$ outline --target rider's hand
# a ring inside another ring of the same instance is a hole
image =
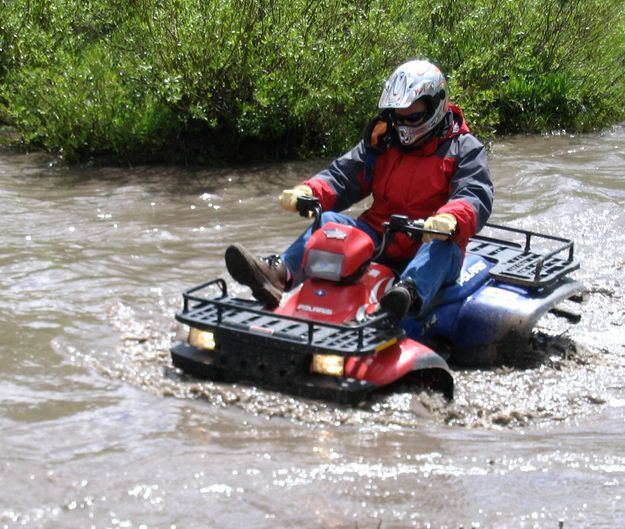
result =
[[[291,189],[283,190],[281,194],[278,199],[281,206],[288,211],[295,212],[297,211],[296,206],[298,197],[303,196],[312,196],[313,194],[312,190],[309,186],[305,185],[298,185]]]
[[[428,218],[424,224],[424,229],[442,231],[453,233],[457,225],[457,219],[452,215],[447,213],[443,213]],[[449,236],[441,234],[423,233],[422,238],[422,243],[427,243],[435,239],[438,240],[445,240],[449,238]]]

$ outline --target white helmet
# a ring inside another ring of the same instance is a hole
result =
[[[379,109],[405,109],[422,97],[427,109],[425,117],[419,120],[417,124],[403,123],[399,120],[394,121],[401,145],[408,146],[413,144],[437,127],[443,120],[448,110],[449,101],[446,80],[439,68],[427,61],[421,60],[413,60],[403,64],[396,69],[386,82],[378,104]]]

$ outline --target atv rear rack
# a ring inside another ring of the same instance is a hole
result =
[[[501,282],[537,289],[551,286],[565,276],[578,269],[580,265],[574,257],[574,244],[571,240],[521,229],[487,223],[486,226],[493,229],[515,233],[523,236],[525,240],[524,245],[506,240],[480,235],[476,235],[471,239],[467,248],[467,252],[479,255],[490,261],[495,261],[495,265],[490,271],[490,275],[495,279]],[[532,243],[538,239],[553,241],[563,243],[554,250],[544,254],[532,250]]]
[[[372,316],[364,322],[351,325],[341,325],[308,320],[290,316],[280,315],[263,310],[263,306],[256,301],[228,297],[226,281],[220,278],[183,291],[183,310],[176,313],[176,319],[180,322],[197,329],[225,334],[235,333],[244,338],[252,338],[257,341],[273,340],[282,349],[287,349],[293,352],[309,354],[330,354],[344,356],[363,356],[372,354],[389,346],[405,336],[405,332],[384,313]],[[221,291],[216,297],[206,297],[198,293],[216,286]]]

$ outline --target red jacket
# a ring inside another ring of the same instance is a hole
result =
[[[393,214],[405,215],[412,219],[423,219],[438,213],[451,213],[458,222],[453,240],[464,250],[469,238],[482,228],[491,213],[493,196],[493,188],[489,173],[486,152],[483,145],[471,134],[460,109],[451,104],[445,130],[416,149],[407,150],[393,144],[381,153],[365,148],[365,140],[336,160],[327,168],[305,182],[320,199],[324,210],[342,211],[371,194],[374,198],[371,206],[359,217],[381,235],[383,230],[382,225]],[[413,257],[421,244],[398,233],[386,253],[390,259],[403,260]]]

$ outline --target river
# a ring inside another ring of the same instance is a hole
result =
[[[0,389],[0,528],[101,529],[286,528],[466,528],[625,528],[625,282],[621,281],[625,265],[625,127],[619,126],[600,134],[501,138],[492,148],[491,167],[497,193],[492,221],[573,238],[582,267],[575,275],[588,289],[580,323],[569,328],[546,317],[540,328],[560,345],[544,362],[525,368],[457,369],[455,401],[407,391],[376,397],[366,407],[352,408],[298,398],[252,387],[204,382],[184,377],[170,365],[168,348],[185,330],[173,320],[184,288],[224,274],[223,252],[228,242],[239,241],[262,255],[282,250],[307,223],[275,205],[279,191],[322,168],[324,161],[214,169],[167,167],[68,167],[42,154],[0,153],[0,287]],[[248,291],[229,282],[229,287],[244,296]]]

